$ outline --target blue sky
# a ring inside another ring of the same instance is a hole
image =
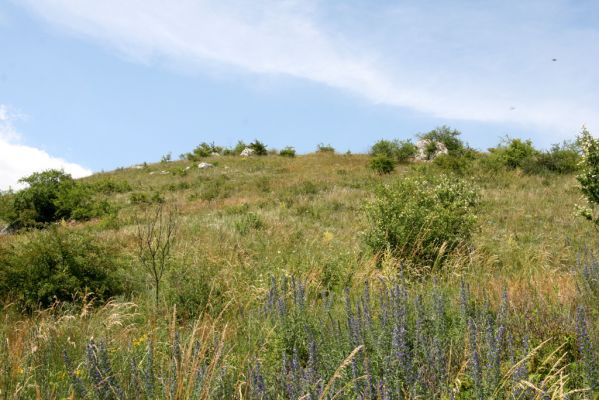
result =
[[[464,140],[481,150],[494,145],[505,135],[532,139],[539,148],[574,137],[584,123],[593,132],[599,130],[599,4],[593,1],[494,1],[254,0],[193,1],[189,0],[3,0],[0,4],[0,190],[14,185],[19,177],[44,168],[61,167],[77,176],[145,161],[155,161],[170,150],[176,156],[203,141],[232,145],[239,139],[250,141],[257,137],[272,147],[294,146],[301,152],[312,151],[319,142],[329,143],[341,151],[365,152],[379,138],[410,138],[444,123],[462,131]]]

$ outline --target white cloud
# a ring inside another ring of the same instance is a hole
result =
[[[560,0],[521,2],[490,2],[480,7],[470,2],[403,2],[401,6],[359,1],[344,3],[313,0],[225,0],[217,2],[205,0],[27,0],[30,9],[42,17],[70,32],[97,40],[138,61],[149,63],[159,62],[204,70],[216,66],[226,65],[252,73],[286,75],[310,80],[348,91],[377,103],[410,108],[438,117],[504,123],[540,128],[556,138],[570,136],[584,123],[599,127],[597,90],[599,78],[595,65],[599,62],[599,32],[593,23],[580,23],[589,12]]]
[[[76,178],[83,177],[91,174],[91,171],[81,166],[50,155],[46,152],[40,149],[22,144],[18,142],[20,136],[17,132],[12,123],[14,116],[6,106],[0,104],[0,190],[16,189],[24,187],[17,181],[21,178],[29,175],[34,172],[38,172],[49,169],[62,169]]]

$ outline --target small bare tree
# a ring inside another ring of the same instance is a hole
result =
[[[156,308],[159,304],[160,285],[163,275],[169,266],[172,246],[175,240],[177,227],[177,210],[176,206],[168,207],[161,203],[154,207],[146,210],[144,219],[136,218],[137,226],[137,235],[136,233],[138,255],[140,262],[144,268],[151,276],[154,287]]]

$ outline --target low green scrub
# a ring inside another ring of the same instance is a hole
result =
[[[35,173],[19,181],[28,185],[26,188],[13,194],[4,195],[2,210],[4,219],[8,221],[12,230],[27,227],[42,227],[49,223],[61,220],[86,220],[103,215],[111,211],[110,204],[105,200],[98,199],[96,195],[97,191],[96,186],[81,183],[73,179],[70,175],[58,170],[49,170],[39,173]]]
[[[103,178],[92,183],[90,185],[93,189],[96,192],[104,194],[122,193],[131,192],[132,188],[129,182],[123,180],[119,181],[107,178]]]
[[[205,142],[203,142],[195,148],[191,153],[188,153],[181,155],[185,158],[191,161],[197,161],[203,158],[211,156],[214,152],[219,154],[223,153],[223,148],[214,144],[214,143],[209,144]]]
[[[410,140],[380,140],[371,147],[369,154],[374,157],[386,157],[397,163],[406,163],[416,156],[417,148]]]
[[[317,149],[316,151],[317,153],[334,154],[335,152],[335,148],[329,144],[325,144],[321,143],[317,145]]]
[[[254,155],[261,156],[266,156],[268,153],[267,146],[263,143],[260,141],[256,139],[256,140],[248,145],[248,148],[252,149],[254,151]]]
[[[461,246],[468,243],[476,224],[476,210],[479,200],[479,194],[472,184],[463,180],[441,175],[437,177],[412,176],[381,187],[377,190],[375,200],[367,205],[366,212],[369,223],[369,229],[366,235],[366,242],[374,252],[379,255],[386,252],[419,266],[429,266]]]
[[[465,175],[471,170],[473,159],[463,156],[459,156],[448,154],[444,154],[438,156],[434,158],[433,163],[436,167],[444,171],[450,172],[454,173],[458,175]]]
[[[369,167],[377,173],[381,175],[386,174],[390,174],[395,168],[395,163],[394,159],[386,155],[382,154],[381,155],[377,155],[370,159],[369,163]]]
[[[247,235],[250,231],[262,229],[265,225],[263,219],[257,214],[252,212],[248,212],[248,213],[241,216],[235,223],[235,228],[237,232],[241,235]]]
[[[281,156],[288,157],[292,158],[296,156],[296,152],[294,148],[288,146],[281,150],[280,149],[279,155]]]
[[[13,245],[1,244],[0,251],[0,298],[17,303],[23,309],[29,311],[50,306],[56,302],[66,302],[80,300],[86,295],[90,295],[97,301],[104,301],[123,292],[123,286],[120,282],[116,253],[108,247],[98,243],[96,239],[86,234],[55,228],[50,230],[32,232]]]
[[[143,192],[133,192],[129,195],[129,199],[130,203],[135,205],[144,204],[163,203],[164,199],[160,192],[156,191],[150,194]]]

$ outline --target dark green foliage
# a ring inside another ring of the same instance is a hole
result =
[[[254,151],[254,155],[261,156],[265,156],[268,154],[267,147],[265,144],[256,139],[256,140],[248,145],[248,147]]]
[[[365,242],[378,254],[388,251],[396,256],[419,265],[429,265],[458,247],[469,242],[476,220],[476,210],[479,196],[477,190],[468,182],[446,176],[438,177],[409,177],[392,184],[380,187],[376,194],[376,199],[367,206],[367,215],[370,225]]]
[[[440,142],[444,144],[447,149],[449,154],[454,155],[460,155],[465,150],[465,146],[459,137],[462,133],[458,130],[452,129],[447,126],[443,125],[432,130],[424,134],[419,135],[420,140],[427,140],[431,142],[431,149],[427,149],[427,153],[429,150],[433,153],[436,151],[435,142]]]
[[[372,156],[385,156],[389,158],[395,158],[398,150],[397,142],[395,141],[386,140],[382,139],[375,143],[371,148],[369,154]]]
[[[490,149],[491,156],[496,158],[500,163],[511,169],[522,167],[526,164],[532,162],[534,157],[538,156],[538,151],[533,146],[531,141],[529,140],[524,141],[518,138],[512,139],[506,138],[503,143],[494,149]]]
[[[105,201],[96,201],[95,196],[95,191],[93,186],[77,182],[70,175],[58,170],[49,170],[39,173],[35,173],[20,180],[20,182],[27,183],[28,187],[10,196],[12,200],[12,207],[7,213],[10,224],[12,228],[31,227],[40,227],[46,224],[63,219],[85,220],[102,215],[110,211],[110,205]]]
[[[319,153],[324,153],[333,154],[335,153],[335,149],[329,144],[326,145],[322,143],[321,143],[317,145],[317,149],[316,152]]]
[[[164,199],[160,192],[155,191],[150,195],[145,192],[132,192],[129,196],[129,201],[133,204],[142,204],[163,203]]]
[[[442,170],[455,173],[459,175],[464,175],[470,170],[472,161],[468,158],[464,156],[460,156],[448,154],[442,154],[434,158],[433,163],[434,165]]]
[[[292,147],[288,146],[281,150],[280,149],[279,155],[282,156],[287,157],[291,157],[291,158],[295,157],[296,153],[295,149]]]
[[[396,142],[397,145],[396,158],[399,163],[403,163],[407,162],[416,156],[417,150],[416,145],[409,140],[401,140]]]
[[[380,140],[371,147],[369,154],[372,156],[385,156],[399,163],[403,163],[407,162],[415,156],[417,152],[417,147],[409,140]]]
[[[14,218],[14,207],[13,209],[14,201],[14,192],[11,191],[3,192],[0,191],[0,222],[4,222],[7,223]]]
[[[247,147],[248,147],[242,140],[238,141],[234,148],[232,150],[232,155],[238,155]]]
[[[171,161],[172,157],[172,153],[170,152],[162,156],[161,161],[161,163],[167,163]]]
[[[203,142],[195,148],[193,152],[185,154],[186,158],[191,161],[198,161],[199,159],[211,156],[214,153],[223,154],[223,148],[214,144],[214,143],[209,144],[205,142]]]
[[[71,301],[80,299],[90,292],[97,301],[104,301],[123,292],[123,288],[117,275],[118,269],[118,261],[113,250],[100,244],[97,239],[85,234],[54,228],[50,230],[31,233],[23,242],[0,247],[0,297],[18,303],[23,309],[32,310],[38,307],[48,307],[56,301]]]
[[[545,170],[559,174],[566,174],[576,172],[579,168],[580,154],[580,150],[576,144],[564,142],[562,145],[554,144],[549,151],[541,152],[537,157],[537,163]]]
[[[384,154],[379,154],[381,155],[377,155],[370,159],[369,163],[369,167],[379,174],[383,175],[384,174],[389,174],[394,171],[395,166],[395,162],[393,158]]]
[[[192,153],[187,153],[187,158],[192,161],[196,161],[201,158],[209,157],[212,152],[212,148],[208,143],[204,142],[203,142],[194,149]]]

